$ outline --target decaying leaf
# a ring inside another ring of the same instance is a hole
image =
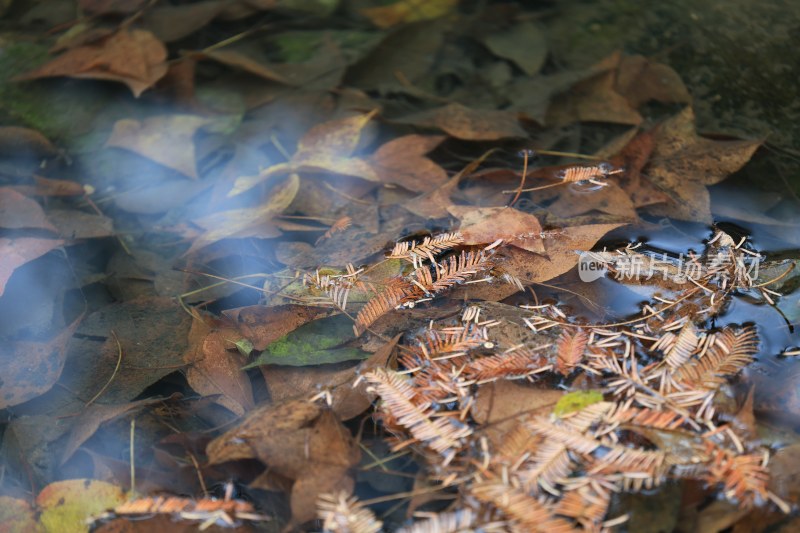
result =
[[[680,219],[711,223],[711,218],[709,194],[706,187],[720,182],[745,164],[763,142],[759,140],[718,141],[701,137],[696,133],[694,113],[691,107],[686,107],[682,112],[663,123],[655,133],[655,146],[650,161],[645,171],[649,179],[672,199],[668,206],[651,208],[652,212]]]
[[[208,119],[190,115],[163,115],[148,118],[141,121],[130,119],[117,121],[110,137],[106,143],[106,147],[116,147],[126,149],[143,156],[193,179],[198,179],[195,161],[195,154],[193,138],[198,129],[209,123]]]
[[[435,148],[445,139],[441,136],[407,135],[391,141],[380,147],[370,159],[370,164],[381,182],[395,184],[415,192],[429,192],[447,181],[447,173],[443,168],[424,156]]]
[[[458,4],[458,0],[399,0],[388,5],[362,9],[361,13],[371,20],[377,27],[388,28],[404,22],[411,22],[437,18],[447,14]]]
[[[404,117],[401,122],[420,126],[438,128],[452,136],[459,139],[476,141],[481,140],[485,141],[525,137],[527,132],[519,125],[517,112],[499,110],[477,109],[471,109],[459,104],[450,104],[446,106]]]
[[[490,244],[500,239],[505,243],[536,253],[545,253],[542,235],[542,228],[535,216],[510,207],[488,208],[481,208],[458,206],[450,206],[447,211],[461,220],[459,231],[463,238],[465,244]]]
[[[217,402],[239,416],[254,407],[252,386],[248,377],[241,369],[246,361],[244,356],[235,350],[239,335],[235,328],[222,326],[216,329],[201,317],[195,316],[189,335],[190,345],[184,356],[184,360],[188,366],[186,373],[188,383],[195,391],[205,396],[219,395]]]
[[[72,479],[52,483],[43,489],[36,498],[36,503],[41,512],[39,520],[44,529],[48,533],[62,532],[67,533],[85,533],[88,529],[88,521],[95,516],[122,503],[125,498],[124,492],[120,487],[105,482],[88,479]]]
[[[2,346],[3,374],[0,380],[0,408],[17,405],[45,393],[58,381],[64,366],[69,341],[80,323],[79,319],[47,342],[22,341],[15,343],[6,343]]]
[[[280,213],[290,205],[300,187],[300,177],[296,174],[292,174],[273,185],[267,200],[262,206],[251,208],[245,208],[215,213],[193,221],[197,225],[206,230],[205,232],[195,239],[186,254],[187,255],[225,238],[243,238],[247,237],[268,238],[278,237],[281,233],[271,222],[273,217]]]
[[[71,49],[41,67],[17,77],[21,81],[56,76],[117,81],[126,84],[137,97],[167,73],[167,51],[163,44],[148,31],[123,29],[97,42]]]

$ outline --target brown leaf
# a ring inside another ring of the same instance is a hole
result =
[[[505,272],[516,277],[524,284],[548,281],[568,271],[579,262],[579,252],[590,250],[600,238],[608,232],[625,224],[620,222],[611,224],[594,224],[564,228],[557,230],[544,230],[544,244],[547,256],[536,254],[514,247],[507,248],[502,251],[503,259],[497,263]],[[476,284],[464,290],[463,297],[499,301],[518,291],[515,286],[508,284]]]
[[[10,187],[21,194],[31,196],[77,196],[87,194],[87,188],[76,182],[66,180],[45,178],[34,174],[33,179],[33,184],[29,185],[17,185]]]
[[[184,356],[184,361],[189,365],[186,371],[187,381],[194,390],[203,396],[220,395],[215,401],[240,416],[254,407],[252,386],[249,377],[241,368],[247,363],[246,358],[236,351],[234,343],[239,340],[239,333],[233,328],[214,329],[201,318],[195,317],[189,335],[190,345]]]
[[[51,340],[44,342],[35,342],[29,341],[3,344],[0,358],[5,361],[0,384],[0,409],[20,404],[46,392],[54,385],[61,375],[66,357],[68,344],[82,317],[80,317],[68,327]]]
[[[291,84],[285,77],[267,66],[239,52],[223,49],[204,52],[202,57],[214,60],[227,66],[249,73],[266,80],[286,84]]]
[[[437,52],[442,45],[448,24],[439,21],[423,21],[405,25],[391,33],[365,57],[349,68],[345,79],[348,85],[364,89],[399,88],[403,87],[398,78],[414,83],[423,78],[429,71],[436,60]]]
[[[635,55],[621,57],[616,74],[616,90],[628,100],[633,108],[637,108],[644,103],[651,100],[667,103],[691,103],[691,96],[680,77],[672,68],[665,64],[652,61],[642,55]]]
[[[94,435],[101,425],[131,413],[139,411],[145,407],[164,402],[164,399],[148,399],[132,402],[128,402],[121,404],[95,404],[87,406],[72,422],[72,426],[68,437],[62,448],[61,464],[67,462],[78,449],[82,445]]]
[[[711,223],[712,219],[707,187],[718,183],[747,163],[762,142],[761,140],[719,141],[699,137],[695,129],[695,117],[691,107],[686,107],[682,112],[666,121],[656,130],[655,139],[656,145],[646,172],[650,180],[671,198],[669,206],[655,206],[650,208],[653,213],[680,219]]]
[[[13,239],[0,237],[0,280],[0,297],[3,294],[6,284],[14,271],[21,266],[45,254],[54,249],[64,245],[64,241],[53,239],[45,239],[26,237],[21,237]]]
[[[506,243],[532,252],[541,253],[545,252],[541,234],[542,228],[536,216],[508,207],[488,207],[480,208],[461,206],[452,206],[447,209],[451,214],[461,220],[459,231],[464,239],[464,244],[489,244],[501,238]]]
[[[43,135],[38,131],[28,128],[13,126],[0,126],[0,155],[8,157],[30,157],[39,158],[54,157],[59,155],[58,149]]]
[[[521,418],[543,412],[549,413],[558,401],[567,392],[535,387],[529,385],[506,380],[500,380],[479,386],[475,402],[470,408],[470,412],[477,423],[484,425],[507,421],[511,421],[516,424],[520,423]]]
[[[596,211],[619,216],[632,221],[638,220],[634,205],[629,195],[613,182],[608,181],[606,186],[596,190],[584,191],[577,186],[570,184],[557,188],[550,189],[549,193],[558,195],[558,199],[547,206],[552,214],[564,218],[568,218]],[[547,192],[541,196],[546,196]]]
[[[444,136],[426,136],[413,134],[397,138],[381,146],[370,159],[370,165],[374,170],[381,182],[395,184],[415,192],[430,192],[447,181],[447,172],[424,155],[436,148],[444,140]]]
[[[573,332],[566,330],[562,332],[557,344],[557,353],[556,370],[560,373],[565,376],[569,375],[576,366],[582,361],[588,341],[588,336],[584,329],[578,329]]]
[[[7,496],[0,496],[0,519],[2,520],[4,531],[8,533],[43,533],[44,529],[36,520],[34,511],[30,504],[26,500],[14,498]]]
[[[204,27],[223,11],[226,3],[212,0],[180,5],[157,5],[153,8],[147,10],[142,18],[142,25],[159,39],[167,43],[179,40]]]
[[[489,141],[510,138],[521,138],[527,135],[524,129],[520,126],[516,112],[511,111],[480,109],[471,109],[456,103],[442,107],[414,114],[403,118],[400,122],[414,125],[439,128],[455,138],[466,140],[480,140]]]
[[[0,187],[0,228],[9,229],[40,229],[56,232],[58,231],[48,220],[44,212],[37,202],[8,187]]]
[[[562,126],[576,122],[606,122],[611,123],[637,125],[642,122],[642,117],[629,103],[627,99],[617,92],[614,87],[615,75],[614,71],[608,71],[578,83],[567,93],[556,98],[549,109],[546,121],[549,126],[556,127]]]
[[[543,28],[533,22],[522,22],[511,27],[491,34],[484,38],[483,41],[492,53],[499,57],[511,60],[529,76],[533,76],[539,72],[547,56],[548,49],[546,35]]]
[[[209,123],[208,119],[190,115],[161,115],[147,118],[142,121],[131,119],[124,119],[116,122],[110,137],[106,143],[106,147],[116,147],[126,149],[176,171],[193,179],[198,179],[195,161],[194,136],[198,129]]]
[[[148,0],[79,0],[78,4],[81,10],[92,14],[130,14],[139,10],[147,4]]]
[[[271,219],[289,206],[299,190],[300,180],[297,174],[293,174],[274,184],[267,196],[267,200],[263,205],[253,208],[245,208],[219,212],[194,220],[193,223],[207,230],[193,242],[186,255],[194,252],[222,239],[235,237],[240,238],[250,237],[269,238],[281,235],[280,231],[271,223]]]
[[[58,229],[57,231],[62,238],[72,240],[76,239],[99,238],[111,236],[115,235],[112,219],[102,215],[87,213],[75,210],[57,209],[53,209],[48,212],[48,217]]]
[[[265,169],[255,176],[244,176],[237,178],[227,196],[232,197],[240,194],[271,177],[276,175],[300,171],[323,172],[355,176],[372,181],[379,181],[378,176],[366,160],[351,156],[358,146],[363,129],[376,112],[376,111],[321,123],[313,127],[300,139],[296,152],[289,163],[281,163]]]
[[[640,132],[621,148],[618,153],[609,158],[609,162],[617,168],[625,168],[624,172],[617,177],[617,183],[628,195],[636,208],[647,206],[668,201],[669,197],[659,190],[646,176],[642,174],[642,170],[649,160],[655,145],[654,131]]]
[[[14,79],[19,81],[58,76],[116,81],[126,84],[137,97],[167,73],[167,51],[163,44],[149,32],[144,30],[129,30],[123,29],[107,38],[87,45],[74,48],[36,69]]]
[[[304,452],[308,428],[320,416],[322,409],[316,404],[303,400],[297,400],[276,405],[263,405],[250,412],[240,425],[210,442],[206,450],[210,464],[215,464],[242,459],[258,459],[267,464],[278,474],[294,479],[302,472],[305,462]]]
[[[269,307],[257,305],[223,311],[223,315],[233,320],[243,336],[253,343],[254,350],[263,351],[268,345],[301,326],[315,319],[320,318],[331,313],[331,309],[297,304],[287,304]]]

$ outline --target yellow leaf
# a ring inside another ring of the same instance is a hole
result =
[[[375,25],[381,28],[388,28],[397,24],[437,18],[445,15],[452,11],[458,4],[458,0],[401,0],[390,5],[364,9],[360,12],[372,21]]]
[[[124,502],[125,498],[123,491],[120,487],[101,481],[86,479],[73,479],[64,481],[58,481],[50,484],[43,489],[36,500],[37,506],[41,509],[40,522],[47,533],[81,533],[88,532],[89,528],[87,520]]]

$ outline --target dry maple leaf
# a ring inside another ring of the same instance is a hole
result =
[[[118,81],[127,85],[136,97],[153,85],[167,73],[167,51],[163,44],[148,31],[123,29],[108,37],[93,43],[71,49],[60,56],[34,70],[14,78],[18,81],[29,80],[47,77],[64,76],[79,78]]]

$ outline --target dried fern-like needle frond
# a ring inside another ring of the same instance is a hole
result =
[[[597,492],[588,484],[575,490],[568,491],[558,503],[556,507],[556,514],[574,519],[582,525],[585,530],[597,530],[597,527],[606,515],[610,501],[610,491]]]
[[[352,221],[351,217],[347,216],[342,216],[336,220],[322,236],[316,241],[315,245],[317,245],[322,241],[330,238],[337,233],[344,231],[352,225]]]
[[[383,525],[370,510],[366,508],[354,497],[349,497],[344,491],[334,494],[321,494],[317,502],[317,514],[322,523],[324,533],[377,533],[381,530]]]
[[[432,237],[426,237],[420,244],[412,241],[397,243],[392,251],[387,257],[397,259],[405,259],[410,261],[416,266],[425,258],[429,259],[432,263],[435,262],[435,255],[441,253],[461,244],[464,240],[461,234],[457,232],[446,233]]]
[[[493,529],[485,527],[481,524],[478,530],[477,518],[475,513],[468,508],[452,512],[438,513],[431,517],[417,522],[410,527],[398,529],[398,533],[462,533],[480,530],[481,531],[492,531]]]
[[[468,364],[463,373],[467,378],[475,380],[480,383],[501,379],[520,378],[547,371],[552,369],[545,354],[532,348],[522,347],[512,351],[479,358],[472,361]],[[543,344],[539,349],[548,347]]]
[[[704,478],[710,484],[722,484],[724,497],[738,502],[747,508],[756,503],[764,502],[770,499],[770,494],[767,488],[769,474],[766,465],[767,454],[739,454],[716,446],[712,443],[707,443],[709,454],[711,458],[707,466],[707,472]]]
[[[377,369],[364,375],[367,381],[382,400],[382,407],[392,415],[398,424],[402,426],[418,441],[444,456],[448,462],[457,451],[461,448],[463,439],[472,433],[472,429],[468,426],[448,417],[432,418],[433,413],[430,408],[430,402],[420,401],[417,393],[411,385],[400,374],[383,369]]]
[[[539,486],[549,493],[558,496],[560,492],[556,487],[571,474],[575,466],[574,462],[571,458],[568,449],[563,443],[550,439],[544,439],[537,448],[535,453],[530,462],[526,467],[518,472],[518,478],[525,488],[537,492]]]
[[[580,329],[573,331],[564,330],[557,342],[557,355],[556,370],[560,373],[565,376],[569,375],[574,368],[582,361],[589,337],[584,329]]]
[[[673,370],[681,367],[686,364],[695,352],[700,341],[696,327],[691,321],[687,321],[684,325],[672,344],[666,352],[664,359],[665,363]]]
[[[356,335],[360,335],[371,325],[382,316],[398,307],[400,304],[417,299],[421,294],[418,288],[402,279],[398,279],[396,282],[392,283],[382,292],[369,300],[357,314],[354,326]]]
[[[450,256],[440,264],[434,263],[435,277],[431,274],[431,266],[422,266],[416,269],[412,275],[416,280],[420,287],[424,289],[426,293],[434,294],[463,283],[467,281],[476,274],[491,267],[489,256],[483,251],[463,251],[459,254]]]
[[[725,382],[727,378],[736,374],[752,362],[758,350],[758,339],[756,331],[753,327],[746,327],[739,331],[727,328],[716,334],[714,344],[709,347],[703,357],[695,360],[679,369],[674,376],[676,381],[688,387],[710,391],[715,391]]]
[[[469,489],[471,494],[480,501],[491,504],[504,513],[510,522],[511,531],[533,533],[531,532],[548,533],[570,533],[580,531],[567,520],[555,516],[550,505],[528,494],[519,488],[504,483],[498,480],[494,480],[474,485]]]

